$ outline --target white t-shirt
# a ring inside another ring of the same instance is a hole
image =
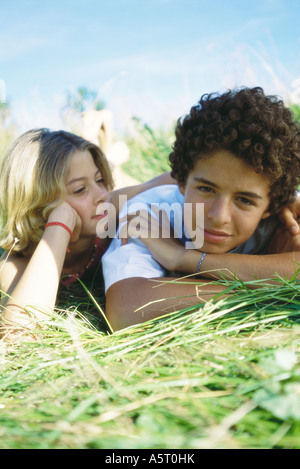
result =
[[[121,241],[118,237],[119,230],[102,259],[103,270],[105,285],[105,292],[113,284],[121,280],[134,277],[153,278],[163,277],[167,275],[166,271],[152,256],[150,252],[141,240],[130,238],[127,244],[122,246]],[[136,213],[138,209],[144,208],[150,210],[149,204],[163,204],[162,207],[167,205],[171,207],[169,219],[171,226],[174,228],[175,236],[184,244],[186,240],[184,230],[182,215],[184,198],[176,185],[165,185],[153,188],[138,195],[131,199],[123,206],[119,216],[120,218],[124,217],[127,213]],[[254,254],[259,254],[263,252],[278,223],[278,219],[270,217],[261,221],[255,233],[248,241],[231,251],[235,253]]]

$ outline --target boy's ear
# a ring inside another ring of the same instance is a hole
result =
[[[267,211],[265,212],[264,213],[261,218],[261,219],[265,219],[269,217],[270,217],[271,214],[272,213]]]
[[[179,189],[179,190],[183,196],[185,193],[185,186],[181,185],[178,185]]]

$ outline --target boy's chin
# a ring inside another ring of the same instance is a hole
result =
[[[217,245],[213,245],[208,243],[204,243],[201,249],[199,249],[200,251],[205,252],[212,254],[223,254],[227,253],[231,251],[236,247],[234,246],[228,246],[230,245],[225,246]]]

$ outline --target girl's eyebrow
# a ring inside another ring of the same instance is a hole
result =
[[[66,185],[68,186],[76,182],[82,181],[87,179],[87,177],[83,176],[82,177],[74,178],[69,181],[68,181]],[[99,172],[101,175],[101,171],[99,170],[96,171],[94,176],[96,177],[98,174]]]
[[[257,199],[262,199],[263,197],[256,193],[251,191],[241,191],[237,194]],[[219,186],[212,182],[203,178],[196,177],[193,179],[197,182],[200,182],[209,185],[214,188],[218,188]]]
[[[70,185],[75,182],[81,181],[86,179],[86,177],[81,177],[77,178],[74,178],[72,179],[66,184],[67,186]]]

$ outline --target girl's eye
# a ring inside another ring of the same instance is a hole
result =
[[[96,182],[99,184],[105,184],[105,182],[104,178],[99,178],[99,180],[98,178]]]
[[[74,194],[78,194],[82,193],[85,189],[85,187],[81,187],[78,189],[74,190]]]

